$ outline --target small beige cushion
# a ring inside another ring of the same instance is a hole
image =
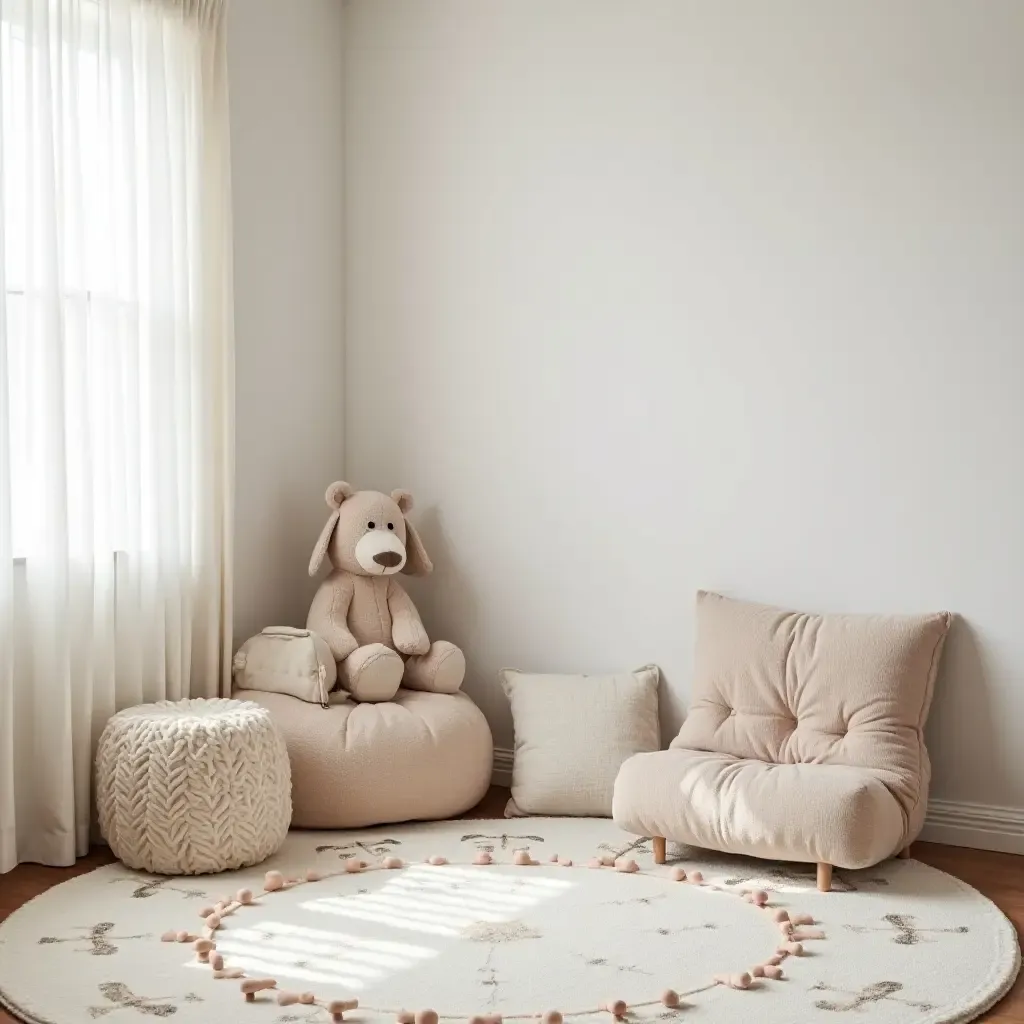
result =
[[[904,819],[901,807],[882,783],[868,770],[842,765],[769,764],[725,755],[681,750],[636,755],[623,765],[615,786],[613,815],[617,824],[632,834],[665,836],[693,846],[765,858],[828,863],[846,869],[864,868],[887,858],[903,845]]]
[[[462,813],[479,803],[490,785],[493,757],[492,737],[485,717],[467,695],[420,692],[401,688],[392,702],[341,704],[324,709],[283,694],[240,690],[234,696],[267,707],[286,744],[291,763],[292,789],[292,825],[307,828],[353,828],[401,821],[445,819]]]
[[[657,750],[660,746],[658,710],[658,667],[647,666],[634,672],[603,676],[532,674],[505,669],[501,674],[503,686],[510,701],[515,733],[512,797],[506,815],[549,815],[610,816],[615,778],[622,763],[635,753]]]
[[[910,842],[922,828],[931,770],[923,732],[950,617],[946,612],[926,616],[816,615],[790,611],[701,592],[697,598],[695,674],[690,711],[671,748],[706,751],[782,765],[831,765],[863,768],[896,799],[905,821],[903,841]],[[786,801],[795,813],[800,808],[800,799]]]

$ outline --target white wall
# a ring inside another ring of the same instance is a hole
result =
[[[465,646],[471,668],[467,688],[488,712],[500,746],[512,745],[507,707],[494,681],[497,667],[602,671],[659,662],[668,682],[663,705],[666,737],[680,722],[690,682],[693,593],[698,586],[811,610],[958,611],[930,731],[937,797],[1024,809],[1024,455],[1024,5],[1017,0],[863,0],[859,2],[706,0],[352,0],[346,27],[347,476],[359,485],[411,488],[439,571],[416,591],[432,630]]]
[[[230,85],[235,250],[236,402],[236,482],[235,643],[271,624],[303,623],[314,586],[305,569],[327,511],[322,492],[342,471],[343,392],[342,49],[343,3],[339,0],[232,0],[229,10],[228,58]]]

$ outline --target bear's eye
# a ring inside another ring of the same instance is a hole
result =
[[[375,529],[375,522],[371,521],[367,523],[367,528],[371,530]]]
[[[388,523],[386,527],[390,530],[394,530],[394,524],[392,523]]]

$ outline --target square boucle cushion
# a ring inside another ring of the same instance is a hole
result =
[[[730,599],[702,591],[697,597],[695,674],[690,711],[671,748],[708,752],[780,765],[828,765],[861,768],[893,797],[902,813],[905,842],[917,837],[923,823],[930,779],[930,765],[923,732],[950,618],[945,612],[922,616],[813,615]],[[778,793],[777,799],[797,810],[801,797],[799,788]]]
[[[623,762],[634,754],[658,750],[661,744],[658,711],[659,668],[648,665],[634,672],[606,676],[532,674],[506,669],[501,674],[503,687],[510,701],[515,733],[512,796],[505,815],[610,816],[615,778]]]

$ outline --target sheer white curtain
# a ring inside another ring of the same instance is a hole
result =
[[[228,138],[222,0],[0,0],[0,872],[26,860],[64,866],[86,851],[90,833],[93,753],[98,734],[113,711],[142,701],[218,694],[229,665],[233,395]]]

